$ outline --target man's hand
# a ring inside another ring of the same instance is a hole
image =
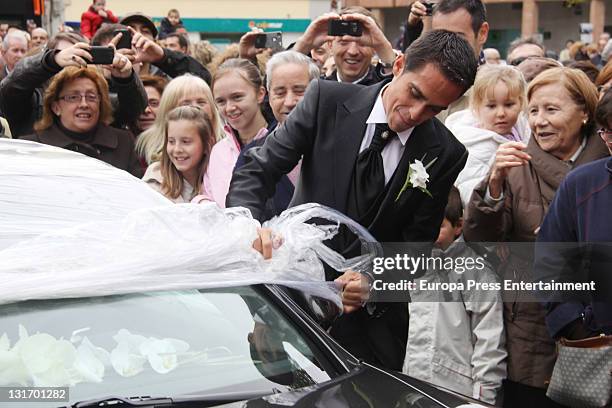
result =
[[[382,31],[371,17],[355,13],[353,14],[347,14],[342,16],[343,20],[360,22],[363,27],[363,33],[361,37],[344,36],[343,39],[352,40],[358,39],[360,44],[373,48],[383,63],[388,65],[393,63],[396,57],[391,44]]]
[[[261,253],[266,260],[272,258],[272,249],[278,249],[282,244],[282,237],[273,235],[273,231],[269,228],[258,228],[258,238],[254,241],[252,245],[254,249]]]
[[[112,65],[105,66],[105,68],[109,69],[112,77],[119,78],[128,78],[131,76],[133,69],[131,62],[128,56],[127,56],[122,53],[118,53],[116,47],[117,44],[120,40],[123,34],[119,33],[107,44],[112,47],[115,51]]]
[[[262,53],[266,49],[261,49],[255,48],[255,40],[257,35],[263,32],[263,30],[258,28],[253,28],[252,31],[246,33],[240,38],[239,45],[239,57],[251,60],[254,60],[258,54]]]
[[[366,275],[350,270],[349,270],[334,281],[342,287],[342,300],[344,311],[344,313],[351,313],[364,306],[369,297],[369,281]]]
[[[341,18],[337,13],[327,13],[320,16],[311,22],[304,34],[298,39],[293,49],[298,52],[308,55],[312,49],[321,47],[326,42],[333,40],[335,37],[328,35],[328,25],[330,20],[336,20]]]
[[[93,58],[89,52],[90,48],[89,44],[80,42],[82,43],[77,43],[63,50],[56,54],[54,58],[56,63],[61,67],[75,66],[76,67],[85,67]]]
[[[417,0],[413,4],[412,2],[410,13],[408,19],[408,25],[413,26],[417,25],[427,14],[427,10],[424,4]]]
[[[136,31],[132,27],[128,27],[132,35],[132,47],[136,50],[135,62],[155,63],[161,61],[164,56],[164,49],[154,41],[149,39]]]

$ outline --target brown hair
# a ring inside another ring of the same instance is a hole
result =
[[[211,63],[213,59],[217,54],[217,50],[210,42],[206,40],[202,40],[192,45],[192,56],[199,62],[207,68]]]
[[[203,176],[208,164],[210,153],[215,142],[215,136],[212,131],[211,121],[203,110],[195,106],[179,106],[168,113],[165,127],[164,142],[161,159],[160,167],[163,180],[161,186],[162,194],[173,199],[179,197],[183,189],[184,180],[181,174],[172,162],[167,152],[169,123],[183,120],[191,122],[196,128],[200,137],[203,147],[203,155],[200,164],[200,173],[198,177],[196,185],[193,187],[195,192],[200,191]]]
[[[609,89],[603,96],[599,102],[596,110],[595,119],[599,126],[606,128],[608,128],[610,120],[612,122],[612,89]]]
[[[144,87],[151,87],[157,90],[161,97],[168,82],[164,77],[153,75],[141,75],[140,78],[142,82]]]
[[[257,93],[262,86],[263,88],[263,78],[258,68],[249,60],[240,58],[229,59],[219,66],[213,77],[213,89],[216,81],[228,73],[236,71],[241,77],[253,87]]]
[[[591,82],[595,83],[597,77],[599,73],[599,69],[590,61],[576,61],[569,64],[568,67],[580,70],[585,73]]]
[[[587,136],[593,133],[595,127],[594,116],[596,107],[598,103],[598,93],[596,87],[589,79],[585,73],[577,69],[562,67],[557,68],[552,68],[542,72],[529,84],[527,91],[527,98],[530,100],[534,92],[541,87],[552,84],[561,83],[567,91],[572,99],[577,105],[582,107],[588,115],[588,121],[582,128],[582,135]]]
[[[450,222],[453,227],[457,227],[463,217],[463,207],[459,191],[455,186],[451,186],[451,189],[449,193],[447,204],[445,208],[444,218],[445,218]]]
[[[99,122],[105,125],[109,125],[113,122],[112,109],[110,101],[108,84],[101,73],[96,68],[90,67],[71,67],[65,68],[53,77],[45,92],[43,103],[43,114],[41,119],[35,123],[34,128],[37,132],[50,128],[53,124],[56,116],[52,109],[52,104],[58,100],[61,92],[66,84],[80,78],[87,78],[94,82],[100,97],[99,107],[100,111]]]
[[[359,14],[363,15],[367,17],[371,17],[379,28],[381,28],[381,27],[378,21],[374,15],[371,11],[361,6],[348,6],[340,10],[338,14],[341,16],[348,14]]]
[[[612,79],[612,60],[608,61],[606,65],[602,68],[597,77],[595,83],[596,86],[602,86],[608,82]]]
[[[60,41],[65,41],[74,44],[81,42],[88,43],[89,41],[77,33],[71,32],[60,32],[55,35],[51,38],[47,44],[47,49],[55,49]]]

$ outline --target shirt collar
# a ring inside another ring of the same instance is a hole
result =
[[[382,94],[389,85],[390,84],[386,84],[381,90],[378,96],[370,114],[366,122],[368,124],[384,123],[387,124],[388,122],[387,117],[382,98]],[[403,146],[405,145],[414,128],[414,127],[398,133],[398,137]]]
[[[358,79],[354,81],[350,82],[353,84],[358,84],[369,74],[370,70],[369,68],[364,75]],[[336,73],[337,81],[342,83],[343,82],[344,82],[341,78],[340,74],[338,70],[336,70]]]
[[[582,142],[580,146],[577,150],[567,161],[568,164],[573,165],[586,146],[587,140],[586,136],[585,138],[584,136]]]

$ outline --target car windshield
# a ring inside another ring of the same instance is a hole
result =
[[[113,395],[126,396],[150,395],[159,396],[212,395],[240,391],[267,393],[296,389],[329,380],[310,343],[299,333],[297,328],[258,287],[241,287],[218,290],[149,293],[90,298],[28,301],[0,306],[0,362],[0,386],[69,386],[70,403]],[[44,406],[65,405],[54,402]],[[24,406],[17,401],[14,406]]]

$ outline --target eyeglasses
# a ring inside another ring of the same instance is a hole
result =
[[[86,93],[84,94],[76,93],[74,94],[70,94],[58,97],[58,99],[64,100],[66,102],[72,104],[80,103],[84,97],[87,103],[95,103],[99,102],[100,98],[99,94],[91,93]]]
[[[604,128],[601,128],[597,130],[598,135],[606,142],[608,143],[612,143],[612,130]]]

